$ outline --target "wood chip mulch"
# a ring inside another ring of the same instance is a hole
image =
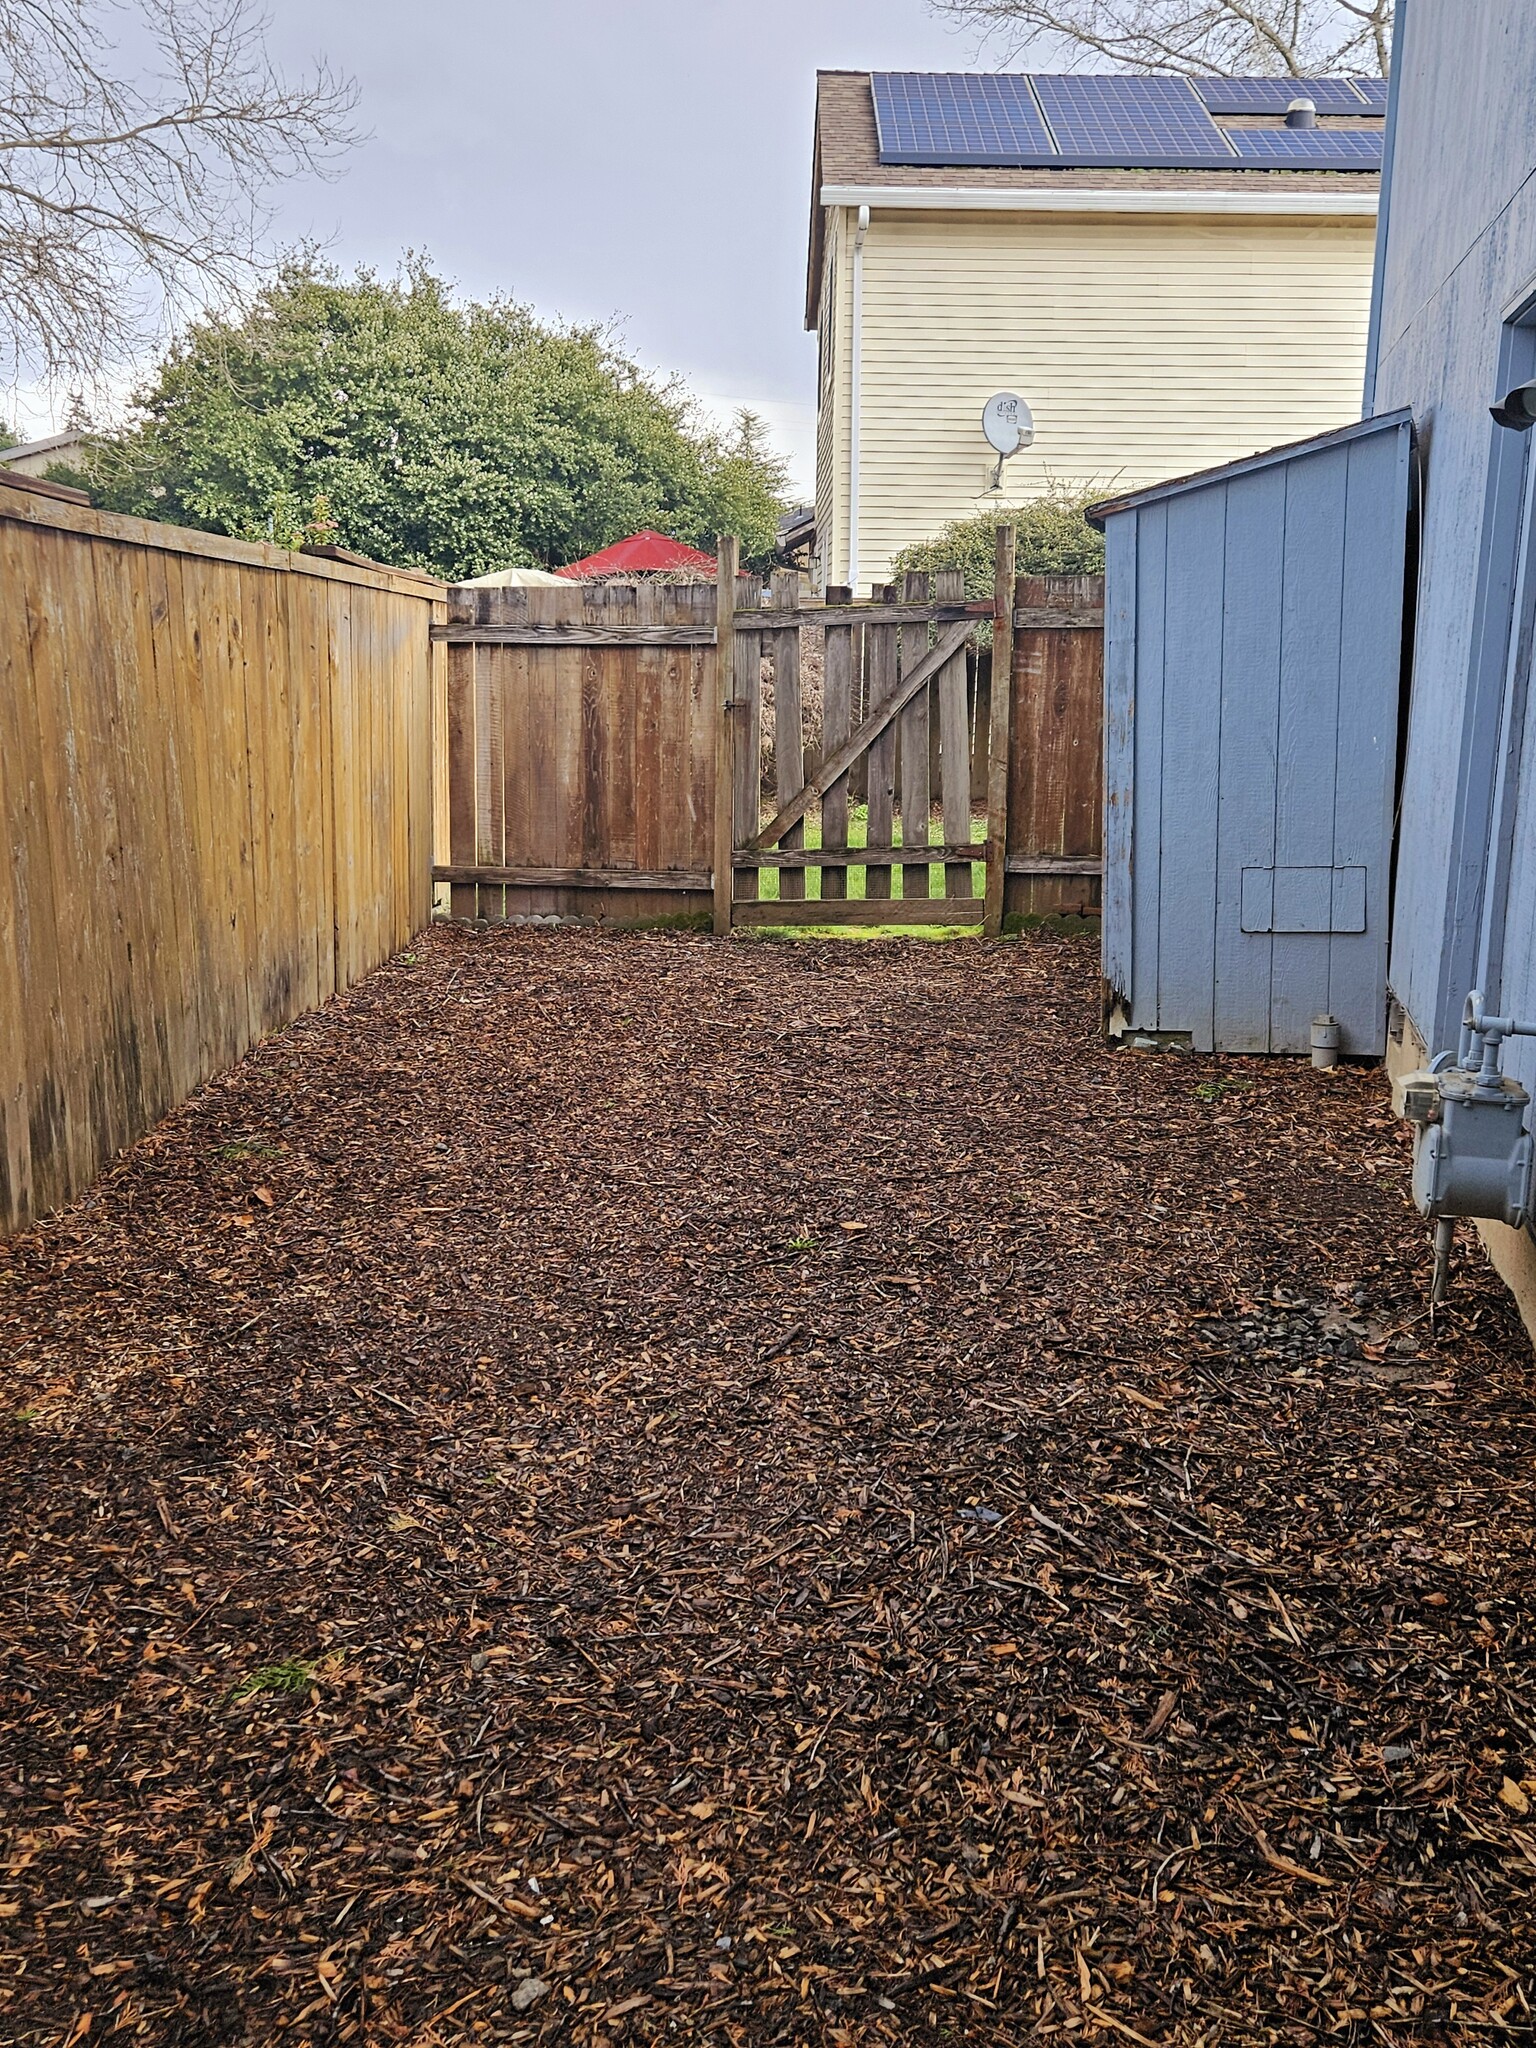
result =
[[[1109,1052],[1097,1037],[1097,958],[1087,941],[827,944],[441,929],[184,1105],[70,1210],[1,1248],[0,2040],[24,2048],[100,2043],[1017,2043],[1058,2037],[1168,2044],[1485,2042],[1536,2033],[1536,1673],[1532,1667],[1536,1375],[1514,1312],[1475,1248],[1459,1254],[1451,1307],[1429,1321],[1425,1232],[1405,1203],[1405,1148],[1378,1070]]]

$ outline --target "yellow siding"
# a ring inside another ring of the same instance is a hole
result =
[[[858,584],[886,575],[892,553],[955,518],[1030,498],[1053,479],[1115,490],[1174,476],[1337,427],[1359,417],[1374,237],[1370,218],[1315,220],[1270,217],[874,214],[864,246]],[[844,222],[838,274],[833,410],[824,453],[831,475],[817,491],[831,511],[822,552],[827,580],[842,581],[846,566],[851,239]],[[985,494],[991,468],[979,421],[985,398],[1003,387],[1021,392],[1035,412],[1036,444],[1005,467],[1003,499]]]

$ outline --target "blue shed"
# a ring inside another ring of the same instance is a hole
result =
[[[1172,1035],[1202,1051],[1304,1053],[1317,1015],[1335,1017],[1345,1053],[1380,1055],[1386,1047],[1388,924],[1413,444],[1412,415],[1405,410],[1103,503],[1090,514],[1107,535],[1103,957],[1115,1028]]]

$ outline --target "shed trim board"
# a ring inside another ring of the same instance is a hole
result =
[[[1414,424],[1406,410],[1100,505],[1108,556],[1105,736],[1104,973],[1128,1029],[1187,1035],[1197,1051],[1301,1053],[1308,1049],[1312,1016],[1329,1011],[1340,1020],[1346,1052],[1377,1056],[1385,1050],[1388,907]]]
[[[1371,189],[1358,191],[1296,190],[1233,190],[1205,187],[1185,191],[1132,186],[1102,188],[1068,187],[1056,189],[823,184],[817,192],[820,206],[901,210],[950,210],[1073,213],[1168,214],[1229,214],[1283,216],[1375,217],[1379,205],[1373,176]]]

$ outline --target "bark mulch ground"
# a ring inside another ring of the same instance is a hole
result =
[[[1536,1388],[1527,1342],[1477,1252],[1462,1254],[1450,1310],[1428,1321],[1424,1232],[1405,1204],[1405,1150],[1378,1072],[1111,1053],[1096,1036],[1096,959],[1081,940],[855,945],[441,930],[187,1103],[74,1207],[0,1251],[4,1556],[0,1678],[0,2038],[7,2043],[910,2042],[1401,2043],[1529,2038],[1536,2027],[1536,1676],[1531,1669]]]

